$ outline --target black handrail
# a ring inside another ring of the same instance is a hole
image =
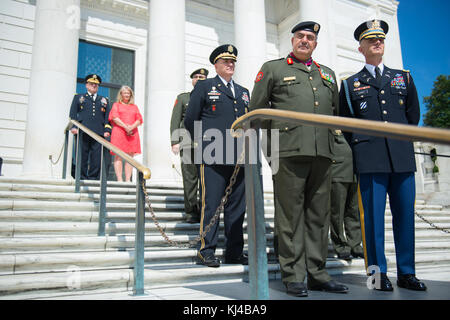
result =
[[[77,121],[71,118],[65,129],[64,161],[62,178],[66,179],[68,144],[68,136],[70,128],[74,126],[78,127],[76,154],[75,183],[75,192],[80,193],[80,184],[82,135],[87,134],[92,138],[102,145],[102,151],[100,183],[99,217],[98,236],[105,236],[106,212],[107,178],[107,165],[106,161],[108,152],[111,151],[137,169],[138,175],[136,182],[136,193],[137,199],[135,225],[136,231],[135,238],[134,275],[134,295],[144,295],[144,255],[145,233],[145,200],[144,193],[142,189],[145,184],[145,179],[150,179],[151,175],[150,169],[146,167],[106,140]]]

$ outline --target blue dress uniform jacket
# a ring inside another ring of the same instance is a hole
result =
[[[416,88],[409,72],[402,70],[397,70],[384,67],[382,78],[379,85],[366,68],[345,80],[348,84],[349,106],[344,85],[341,86],[340,95],[340,116],[351,117],[362,119],[417,125],[420,117],[419,105]],[[352,148],[355,164],[356,173],[369,173],[412,172],[416,170],[414,151],[412,142],[365,135],[358,133],[345,133],[346,138]]]
[[[217,75],[215,78],[198,81],[191,94],[184,121],[185,127],[194,139],[194,160],[198,167],[201,189],[201,204],[200,233],[202,233],[209,224],[217,209],[229,183],[239,156],[236,139],[231,137],[229,130],[233,122],[239,117],[245,114],[249,101],[250,96],[248,90],[234,82],[235,96]],[[244,171],[241,167],[232,191],[224,208],[224,229],[226,241],[225,246],[225,263],[239,259],[243,253],[243,230],[242,226],[245,214],[245,192]],[[214,254],[218,242],[219,224],[217,220],[210,230],[200,242],[197,255],[203,263],[209,257]],[[194,130],[194,121],[201,121],[202,130]],[[211,152],[212,159],[206,159]]]
[[[185,127],[190,133],[192,138],[196,144],[195,151],[196,158],[195,162],[199,164],[201,155],[201,163],[208,164],[221,164],[234,165],[237,161],[237,139],[231,137],[229,130],[233,122],[239,117],[245,114],[248,107],[250,95],[248,90],[234,82],[235,97],[232,91],[224,85],[220,78],[217,76],[202,81],[198,81],[191,94],[189,103],[189,107],[186,112],[184,121]],[[205,155],[210,153],[212,146],[205,150],[211,143],[218,143],[214,145],[220,147],[220,141],[216,141],[217,138],[213,132],[219,133],[220,130],[223,145],[222,156],[211,151],[213,163],[208,163],[208,159],[205,159]],[[201,132],[194,132],[194,121],[202,120],[202,128]],[[233,147],[226,150],[227,142],[233,142]],[[233,154],[230,154],[230,150],[234,150]]]
[[[69,118],[76,120],[102,137],[105,132],[111,132],[111,126],[108,119],[110,110],[108,99],[105,97],[97,95],[95,100],[87,93],[83,94],[78,94],[74,96],[71,106]]]

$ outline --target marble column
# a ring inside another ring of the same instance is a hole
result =
[[[185,90],[185,2],[177,0],[151,0],[149,6],[148,51],[147,76],[147,102],[145,114],[145,121],[144,162],[150,169],[152,173],[151,181],[163,182],[176,180],[179,176],[171,166],[170,123],[172,109],[177,95]]]
[[[234,18],[235,40],[235,45],[238,50],[238,59],[234,78],[237,82],[251,91],[253,87],[254,80],[262,64],[267,60],[266,55],[266,30],[265,5],[264,0],[248,0],[244,1],[234,1]]]
[[[299,21],[315,21],[321,25],[318,38],[318,44],[313,54],[312,58],[320,64],[323,64],[333,69],[335,64],[333,60],[336,51],[335,47],[335,43],[332,36],[333,32],[331,29],[333,25],[331,19],[333,18],[328,15],[328,8],[333,4],[328,0],[318,0],[314,1],[308,0],[299,0]]]
[[[267,43],[266,27],[265,4],[264,0],[247,0],[245,1],[234,1],[234,18],[235,44],[238,50],[238,56],[234,78],[236,82],[247,88],[251,94],[253,87],[255,78],[263,63],[267,61],[266,47]],[[263,185],[264,189],[272,189],[272,172],[266,160],[263,156],[262,163]]]
[[[78,50],[80,11],[80,0],[38,0],[36,6],[35,23],[33,45],[29,95],[29,102],[27,112],[27,122],[22,175],[48,178],[61,176],[62,160],[53,169],[49,159],[50,154],[56,161],[64,141],[64,131],[69,119],[69,108],[75,91]]]

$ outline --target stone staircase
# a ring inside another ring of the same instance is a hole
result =
[[[129,183],[108,182],[106,236],[97,236],[98,216],[99,183],[92,181],[82,182],[81,193],[74,193],[74,180],[34,180],[19,178],[0,177],[0,299],[15,299],[39,297],[43,294],[49,297],[84,291],[92,292],[108,289],[128,291],[133,287],[135,196],[136,186]],[[148,213],[146,213],[145,260],[145,282],[146,290],[159,286],[198,282],[216,282],[247,279],[248,267],[239,265],[223,265],[219,268],[209,268],[196,265],[194,261],[196,250],[192,248],[178,248],[168,246],[157,230]],[[160,185],[147,181],[147,187],[154,210],[160,224],[171,239],[186,244],[198,235],[199,225],[184,223],[183,200],[181,185]],[[450,271],[450,234],[432,228],[416,216],[416,268],[433,268]],[[269,279],[280,279],[279,268],[273,253],[273,231],[274,221],[273,194],[265,193],[265,207]],[[327,267],[329,274],[364,273],[364,261],[358,258],[350,262],[335,258],[330,246]],[[428,205],[418,199],[416,209],[420,214],[441,227],[450,229],[450,212],[437,205]],[[387,208],[386,225],[386,249],[389,266],[395,269],[395,257],[390,214]],[[216,253],[221,257],[224,250],[218,249]],[[224,240],[221,231],[220,242]]]

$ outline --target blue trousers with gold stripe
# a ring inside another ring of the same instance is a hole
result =
[[[415,259],[414,252],[415,248],[414,223],[415,185],[414,173],[375,173],[371,174],[360,174],[359,179],[359,187],[358,194],[361,218],[361,224],[366,265],[366,269],[371,266],[378,266],[381,273],[387,273],[387,266],[385,254],[385,220],[386,196],[388,193],[391,211],[396,255],[397,269],[397,275],[411,274],[415,274]]]
[[[242,254],[244,242],[243,237],[243,223],[246,205],[245,200],[245,191],[244,168],[242,167],[237,175],[235,184],[233,185],[232,192],[229,196],[224,208],[224,220],[226,244],[225,245],[225,259],[233,259],[237,258]],[[199,170],[201,193],[201,210],[200,231],[201,233],[210,222],[218,207],[232,176],[235,167],[230,165],[205,165],[203,164],[198,166]],[[219,232],[219,219],[201,241],[198,250],[199,257],[203,258],[212,253],[214,253],[217,245]]]

